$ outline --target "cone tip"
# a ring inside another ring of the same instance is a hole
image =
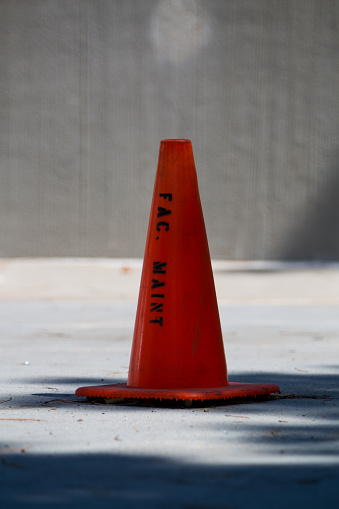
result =
[[[161,141],[161,144],[179,143],[181,144],[190,143],[191,143],[191,141],[187,139],[165,139]]]

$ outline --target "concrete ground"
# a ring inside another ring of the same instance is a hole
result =
[[[247,401],[197,408],[92,404],[73,395],[78,386],[126,381],[127,376],[141,266],[140,260],[50,260],[2,260],[0,264],[0,342],[1,362],[0,385],[0,501],[3,507],[128,507],[204,509],[338,507],[339,492],[339,266],[267,263],[215,262],[214,269],[230,381],[271,382],[280,386],[281,394],[259,402]]]

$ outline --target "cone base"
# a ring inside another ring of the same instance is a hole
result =
[[[152,389],[134,388],[129,386],[125,383],[96,386],[81,387],[76,390],[75,395],[80,397],[82,396],[90,398],[103,398],[108,399],[115,398],[130,399],[128,398],[145,399],[189,400],[192,401],[217,400],[244,397],[253,397],[263,395],[268,395],[280,392],[279,386],[272,384],[265,384],[243,383],[230,382],[227,386],[217,388],[199,389]]]

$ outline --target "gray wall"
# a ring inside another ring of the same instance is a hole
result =
[[[192,140],[211,251],[213,258],[266,259],[339,259],[339,155],[338,151],[339,75],[339,2],[335,0],[204,0],[0,0],[1,103],[0,202],[0,256],[88,256],[141,257],[143,252],[160,139],[165,138],[188,138]]]

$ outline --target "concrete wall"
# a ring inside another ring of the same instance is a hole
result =
[[[143,253],[160,139],[166,138],[190,138],[193,144],[211,252],[213,258],[260,259],[339,259],[339,167],[338,138],[339,98],[339,2],[335,0],[19,0],[1,0],[0,5],[1,109],[0,142],[0,256],[88,256],[141,257]]]

